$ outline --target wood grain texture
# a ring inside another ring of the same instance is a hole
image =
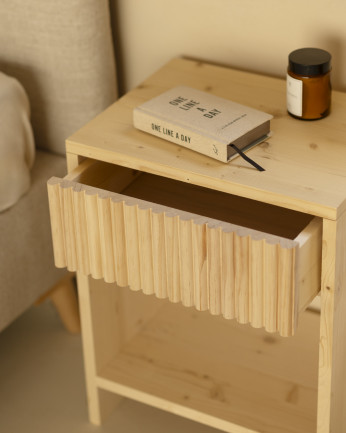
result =
[[[73,272],[77,270],[77,259],[76,236],[73,199],[74,194],[71,187],[61,189],[61,194],[60,201],[62,205],[63,226],[65,231],[65,245],[66,257],[68,265],[68,270]]]
[[[222,249],[221,236],[222,232],[220,227],[215,228],[206,226],[207,235],[206,242],[206,247],[208,254],[207,262],[209,291],[209,309],[211,314],[216,315],[221,314],[222,309],[221,304],[222,306],[222,285],[221,281],[222,275],[222,265],[223,261],[222,254]],[[229,257],[225,257],[225,262],[229,261]]]
[[[99,371],[112,359],[118,354],[122,341],[119,325],[119,315],[116,307],[120,294],[113,290],[108,284],[104,287],[100,287],[101,280],[93,280],[78,271],[77,276],[78,294],[81,317],[82,337],[84,356],[84,367],[86,382],[86,389],[89,412],[89,418],[91,423],[99,425],[120,402],[123,398],[114,393],[110,393],[98,387],[96,379]],[[109,315],[109,305],[113,306]],[[96,319],[102,317],[101,322]]]
[[[206,311],[209,307],[209,288],[207,250],[207,228],[206,224],[195,222],[192,226],[192,247],[194,252],[193,259],[194,296],[196,308],[200,311]]]
[[[303,313],[302,324],[294,338],[284,340],[278,336],[270,336],[263,330],[255,330],[248,326],[184,308],[180,305],[165,304],[157,313],[111,361],[100,371],[96,380],[99,387],[206,424],[230,433],[315,433],[316,429],[319,316],[312,313]],[[142,294],[132,293],[142,299]]]
[[[170,214],[164,215],[165,221],[165,233],[166,245],[167,281],[168,287],[167,291],[169,300],[175,303],[180,301],[181,286],[180,269],[180,253],[179,242],[180,238],[179,233],[179,217]]]
[[[113,236],[112,240],[113,244],[114,259],[115,275],[117,275],[118,282],[120,286],[126,286],[129,284],[127,256],[126,238],[125,227],[125,219],[124,202],[115,202],[111,201],[111,208],[112,228]]]
[[[85,191],[77,191],[73,194],[74,210],[75,222],[76,246],[77,261],[79,270],[82,274],[87,275],[91,274],[90,263],[89,251],[88,238],[87,221],[85,203]]]
[[[345,244],[346,234],[346,212],[337,222],[325,220],[323,226],[323,254],[321,304],[320,343],[319,368],[318,420],[317,433],[343,433],[346,429],[346,413],[345,409],[346,399],[346,316],[345,312],[346,306],[346,248]]]
[[[125,239],[126,245],[126,251],[127,255],[126,257],[128,272],[128,284],[131,289],[136,291],[142,289],[141,283],[142,279],[141,278],[140,253],[139,246],[139,238],[137,217],[138,215],[138,205],[127,206],[124,202]]]
[[[60,184],[56,182],[47,184],[50,213],[51,228],[53,241],[53,250],[56,267],[63,267],[67,266],[66,252],[65,245],[65,233],[63,221],[61,198],[60,192],[61,192]]]
[[[97,279],[102,278],[107,282],[128,285],[133,290],[155,295],[161,298],[167,297],[173,302],[179,302],[188,307],[194,306],[198,310],[209,310],[211,314],[237,319],[241,323],[250,323],[257,327],[265,327],[268,332],[278,332],[284,336],[294,335],[300,309],[298,284],[300,277],[295,258],[300,242],[246,228],[120,194],[108,192],[72,181],[54,178],[48,183],[57,228],[53,230],[58,245],[64,252],[58,252],[57,264],[86,273]],[[310,272],[312,265],[319,257],[318,251],[310,251],[304,272]],[[308,244],[310,236],[305,236],[303,245]],[[64,216],[59,227],[59,214]],[[312,288],[308,289],[317,293],[318,287]],[[57,201],[57,194],[63,198]],[[58,183],[61,189],[56,189]]]
[[[181,287],[180,294],[180,300],[184,306],[189,307],[195,305],[194,292],[194,280],[193,265],[192,242],[192,229],[193,221],[190,219],[186,219],[179,218],[179,242],[180,274],[181,279],[180,286]],[[166,259],[170,260],[170,256]]]
[[[264,295],[268,288],[264,281],[265,273],[264,269],[265,257],[264,259],[265,244],[265,240],[254,240],[250,246],[250,260],[252,264],[252,270],[250,278],[249,287],[250,296],[249,311],[252,325],[256,328],[260,328],[265,326],[264,317]]]
[[[167,258],[166,241],[165,218],[165,214],[152,212],[152,241],[153,255],[152,259],[153,265],[153,281],[154,291],[157,298],[162,299],[167,298],[168,294],[167,289]]]
[[[328,117],[318,122],[298,122],[286,113],[286,84],[283,80],[184,59],[174,59],[95,119],[67,139],[66,151],[117,164],[241,196],[326,218],[335,219],[346,209],[345,191],[346,187],[346,177],[344,165],[346,158],[346,148],[343,144],[346,133],[344,118],[346,107],[346,95],[340,92],[333,92],[333,109]],[[132,111],[136,106],[176,85],[187,85],[275,115],[271,123],[274,134],[268,141],[249,151],[249,156],[265,168],[266,172],[258,172],[239,157],[228,165],[133,128]]]
[[[222,268],[221,303],[222,314],[225,318],[230,319],[234,319],[236,316],[235,281],[234,274],[235,276],[235,267],[234,254],[235,254],[233,246],[234,244],[234,233],[230,232],[222,232]]]
[[[132,278],[138,291],[149,273],[142,276],[139,263],[135,274],[129,271],[133,258],[140,261],[138,233],[127,225],[126,212],[133,207],[133,222],[137,222],[140,209],[151,209],[153,279],[152,286],[156,296],[175,302],[193,302],[198,310],[219,310],[225,318],[233,318],[288,335],[301,323],[293,339],[281,339],[264,334],[259,345],[257,331],[229,320],[214,328],[215,323],[224,319],[183,309],[187,315],[197,315],[188,321],[180,320],[180,314],[166,314],[144,327],[141,315],[151,308],[131,300],[132,309],[122,302],[121,308],[126,327],[120,319],[110,332],[106,322],[118,317],[112,310],[101,279],[97,290],[89,289],[80,275],[84,323],[83,335],[88,349],[85,358],[89,380],[88,391],[92,418],[100,420],[100,390],[118,393],[233,433],[267,432],[342,433],[346,430],[345,402],[346,352],[345,240],[346,182],[345,166],[346,154],[346,93],[333,92],[333,109],[329,116],[317,122],[299,122],[287,115],[285,99],[286,84],[283,80],[184,59],[174,59],[67,140],[67,159],[69,171],[80,168],[79,179],[72,172],[69,180],[100,188],[96,195],[103,199],[105,190],[117,193],[126,188],[124,194],[164,206],[143,207],[136,201],[110,198],[115,279],[126,287]],[[134,107],[176,85],[191,86],[273,114],[272,129],[274,133],[266,142],[250,150],[249,155],[267,170],[260,174],[239,157],[228,164],[219,163],[197,153],[136,130],[131,122]],[[90,190],[81,186],[62,192],[61,181],[51,181],[48,185],[56,265],[75,267],[91,272],[86,208],[84,201]],[[322,286],[321,317],[311,315],[313,327],[297,311],[304,310]],[[191,224],[191,239],[181,239],[181,232],[190,234],[188,225],[181,228],[181,215],[171,207],[198,215]],[[264,237],[253,237],[225,227],[225,222],[267,233]],[[185,248],[193,248],[192,270],[180,269]],[[123,333],[132,339],[126,350],[110,355],[114,342],[123,341]],[[84,156],[109,163],[95,171],[92,163],[87,170],[81,163]],[[235,275],[241,267],[236,254],[243,254],[249,273],[241,277]],[[298,245],[293,251],[286,242],[272,243],[272,235],[296,241]],[[318,405],[316,401],[316,350],[319,341]],[[184,294],[184,284],[188,284],[192,271],[194,283],[193,300],[191,290]],[[215,226],[209,219],[220,220],[220,242],[214,235]],[[217,262],[221,250],[220,277],[210,270]],[[323,218],[323,256],[321,253],[322,225],[320,219],[305,219],[310,215]],[[94,356],[102,362],[105,369],[93,368]],[[65,239],[71,229],[65,225],[74,225],[75,239]],[[138,174],[134,170],[150,173],[133,182]],[[237,334],[232,333],[225,324],[237,327]],[[63,208],[71,203],[71,190],[74,210]],[[125,289],[130,296],[143,296]],[[301,341],[298,337],[302,330],[306,335]],[[97,306],[91,318],[92,303]],[[183,182],[184,188],[177,187],[177,181]],[[209,316],[204,326],[200,319]],[[246,291],[240,284],[247,280]],[[118,176],[108,176],[114,169]],[[297,216],[292,210],[306,214]],[[315,332],[320,325],[320,336]],[[209,255],[212,248],[215,258]]]

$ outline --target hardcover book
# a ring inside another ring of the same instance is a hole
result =
[[[223,162],[227,162],[237,156],[237,152],[232,145],[243,151],[266,139],[270,131],[270,120],[274,117],[269,114],[193,88],[182,86],[178,86],[134,108],[133,117],[134,126],[139,129],[211,157]]]

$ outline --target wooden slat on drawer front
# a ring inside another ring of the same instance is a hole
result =
[[[124,203],[124,211],[125,231],[126,249],[127,257],[128,279],[128,284],[131,289],[136,291],[141,289],[141,279],[140,270],[141,272],[139,249],[138,218],[137,217],[138,210],[138,206],[136,205],[129,206]]]
[[[281,248],[279,251],[278,282],[278,286],[280,289],[278,292],[277,313],[278,317],[278,329],[281,335],[289,335],[294,332],[297,323],[296,322],[297,317],[295,316],[294,311],[299,307],[293,303],[298,301],[297,285],[294,279],[295,275],[296,249],[289,249]]]
[[[205,223],[200,223],[196,219],[192,225],[192,246],[194,254],[193,255],[193,266],[194,288],[195,307],[200,311],[208,310],[209,306],[209,286],[208,271],[207,248],[207,243],[206,239],[207,233],[207,227]]]
[[[162,213],[158,213],[152,212],[152,227],[153,269],[153,284],[155,295],[159,298],[163,299],[168,296],[167,287],[168,284],[167,279],[167,270],[166,243],[165,220],[165,215]]]
[[[137,213],[138,240],[139,256],[139,263],[141,283],[141,290],[146,294],[153,294],[154,292],[153,258],[152,237],[152,213],[151,208],[141,209],[143,208],[138,208]]]
[[[318,221],[310,223],[306,236],[297,236],[303,239],[303,266],[298,266],[297,258],[298,242],[153,203],[77,183],[69,180],[61,180],[52,178],[48,184],[52,221],[52,229],[56,264],[111,282],[163,298],[167,297],[172,302],[180,302],[186,306],[194,306],[198,310],[207,310],[216,315],[220,314],[229,319],[235,318],[241,323],[250,323],[255,327],[262,327],[271,332],[278,332],[282,335],[293,335],[297,322],[299,307],[299,294],[298,281],[305,280],[309,269],[318,270],[319,256],[314,238],[310,249],[310,236],[318,236]],[[314,291],[304,283],[304,305]]]
[[[249,260],[249,239],[247,235],[240,235],[235,232],[234,241],[234,250],[235,272],[235,295],[236,317],[239,322],[244,324],[249,322],[249,277],[251,273],[251,268]]]
[[[233,319],[236,317],[235,306],[235,277],[234,279],[235,271],[234,248],[234,238],[235,234],[231,232],[222,231],[221,236],[222,234],[222,270],[221,293],[221,308],[222,314],[225,318],[229,319]]]
[[[180,262],[179,255],[180,257],[179,240],[179,216],[175,216],[168,214],[164,214],[166,237],[165,236],[166,245],[166,252],[167,274],[167,290],[168,298],[170,301],[175,303],[180,301]]]
[[[179,248],[180,270],[180,279],[181,277],[180,286],[181,289],[180,294],[180,300],[184,306],[189,307],[195,305],[194,292],[194,284],[193,261],[192,234],[192,225],[193,223],[191,219],[186,219],[180,218],[179,223]]]
[[[127,252],[126,242],[125,221],[125,207],[124,202],[117,202],[111,201],[111,215],[112,221],[113,235],[112,242],[113,240],[114,261],[115,273],[117,280],[118,285],[124,287],[129,285],[128,271]]]
[[[88,190],[84,195],[85,208],[86,212],[86,222],[88,241],[88,250],[90,261],[90,273],[92,277],[98,279],[103,277],[102,257],[101,248],[101,242],[100,225],[98,207],[98,203],[99,199],[98,195],[90,193]]]
[[[252,326],[259,328],[264,327],[264,288],[265,290],[264,281],[264,255],[265,241],[262,239],[257,240],[253,239],[250,245],[250,252],[251,272],[249,284],[249,294],[250,298],[249,307],[249,313]]]
[[[116,280],[115,276],[114,253],[113,238],[111,206],[111,201],[109,197],[101,198],[97,201],[98,206],[98,210],[100,229],[99,227],[100,235],[100,244],[102,264],[103,273],[103,277],[106,282],[113,282]]]
[[[208,264],[207,262],[209,293],[209,309],[212,314],[217,315],[221,314],[221,301],[222,262],[222,254],[221,231],[220,227],[207,227],[206,233],[207,255]]]
[[[67,186],[61,190],[61,200],[63,204],[63,209],[62,213],[63,217],[63,224],[66,234],[65,239],[66,253],[66,257],[68,265],[68,269],[71,271],[77,271],[77,262],[76,239],[75,223],[74,214],[74,209],[73,196],[74,194],[71,187]]]
[[[65,245],[65,232],[63,222],[63,217],[62,212],[63,206],[61,202],[61,190],[60,183],[59,179],[48,183],[48,191],[49,201],[50,215],[54,257],[56,267],[62,268],[67,266],[66,252]]]
[[[263,308],[264,306],[264,325],[266,330],[273,333],[277,328],[277,304],[279,287],[278,286],[278,245],[274,243],[270,243],[266,242],[264,248],[264,288],[265,286]]]
[[[78,270],[80,270],[83,274],[87,275],[91,274],[88,240],[87,221],[85,203],[85,191],[75,191],[73,195],[74,207],[75,226],[76,238],[76,247]]]

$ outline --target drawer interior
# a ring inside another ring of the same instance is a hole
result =
[[[143,172],[139,172],[125,167],[118,167],[111,164],[95,161],[83,174],[73,179],[83,184],[132,197],[214,219],[267,233],[289,239],[294,240],[312,220],[314,216],[226,193],[171,179]],[[122,177],[131,178],[131,182],[127,185],[119,181],[118,168],[122,169]]]

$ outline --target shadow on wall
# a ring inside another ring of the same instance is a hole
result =
[[[335,90],[346,91],[346,85],[342,86],[340,83],[344,82],[346,61],[345,56],[346,50],[343,43],[339,37],[335,35],[326,35],[320,37],[317,41],[317,45],[322,47],[332,54],[332,72],[331,76],[332,84],[333,89],[335,85],[332,83],[337,83],[337,87],[335,87]]]
[[[126,75],[124,67],[124,63],[123,59],[124,57],[123,53],[121,36],[118,16],[117,11],[118,4],[117,0],[114,0],[109,2],[111,22],[111,26],[115,56],[116,66],[117,81],[119,96],[123,96],[126,92],[127,85],[126,80]]]

